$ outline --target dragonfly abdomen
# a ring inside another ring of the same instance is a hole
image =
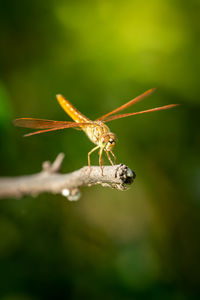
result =
[[[80,122],[78,123],[85,122],[89,122],[90,120],[79,111],[66,99],[61,95],[58,95],[56,96],[59,103],[64,110],[75,122]]]

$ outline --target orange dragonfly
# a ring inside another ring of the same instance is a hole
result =
[[[81,113],[66,99],[60,94],[56,96],[58,101],[60,105],[63,109],[75,122],[63,121],[57,121],[41,119],[31,118],[20,118],[13,121],[16,126],[35,129],[40,129],[38,130],[27,134],[24,136],[29,136],[42,133],[63,129],[70,128],[78,128],[84,131],[90,140],[96,145],[88,154],[88,164],[91,171],[90,165],[91,166],[90,156],[95,150],[99,149],[99,163],[101,170],[103,176],[103,162],[102,155],[104,150],[107,155],[108,159],[112,165],[114,165],[110,156],[110,152],[116,164],[116,158],[112,150],[115,146],[116,142],[116,138],[115,134],[111,132],[107,125],[105,123],[118,119],[140,114],[168,109],[176,106],[179,104],[172,104],[154,108],[137,112],[122,114],[115,114],[127,108],[143,99],[151,94],[155,90],[154,88],[148,90],[142,94],[133,99],[112,111],[100,117],[94,121],[92,121]]]

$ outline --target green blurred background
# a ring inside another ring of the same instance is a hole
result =
[[[63,165],[63,172],[69,172],[87,164],[87,153],[93,146],[82,132],[71,129],[65,131],[35,136],[26,139],[21,136],[29,131],[12,126],[11,120],[17,117],[34,117],[61,120],[70,120],[58,104],[54,95],[62,93],[84,114],[93,119],[117,107],[150,88],[157,87],[156,93],[126,111],[140,110],[173,103],[181,103],[180,107],[171,110],[114,121],[108,125],[118,135],[118,144],[115,152],[119,163],[124,162],[137,173],[136,181],[127,192],[121,192],[96,186],[82,189],[82,199],[77,202],[70,202],[60,195],[41,195],[35,198],[27,197],[20,200],[9,199],[0,201],[0,300],[64,299],[199,299],[200,241],[200,137],[199,124],[200,112],[199,91],[200,43],[200,0],[109,1],[104,0],[84,1],[79,0],[69,1],[60,0],[40,1],[36,0],[18,1],[1,1],[0,14],[0,142],[1,176],[14,176],[34,173],[40,171],[42,162],[46,160],[53,161],[58,153],[64,152],[66,156]],[[97,163],[97,153],[92,156],[93,165]]]

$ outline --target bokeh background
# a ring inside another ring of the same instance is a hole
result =
[[[42,161],[53,160],[61,151],[66,154],[62,170],[67,173],[87,164],[87,154],[93,145],[82,132],[71,129],[64,131],[35,136],[26,139],[21,136],[29,130],[14,127],[10,121],[17,117],[34,117],[61,120],[70,120],[58,104],[54,95],[62,93],[82,112],[93,119],[117,107],[150,88],[157,87],[157,92],[131,108],[127,112],[173,103],[181,103],[180,107],[170,110],[113,121],[109,128],[118,135],[118,144],[115,152],[119,161],[126,164],[137,173],[136,181],[127,192],[121,192],[96,186],[82,189],[82,198],[77,202],[70,202],[60,195],[41,195],[35,198],[27,197],[20,200],[8,199],[0,201],[0,300],[64,299],[199,299],[200,239],[200,140],[199,122],[200,112],[199,91],[200,43],[200,4],[198,0],[113,1],[109,0],[83,1],[79,0],[17,1],[1,1],[0,14],[0,168],[0,176],[15,176],[40,172]],[[93,164],[97,164],[97,154],[92,155]]]

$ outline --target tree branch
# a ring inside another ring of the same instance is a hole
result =
[[[75,201],[79,199],[81,194],[79,188],[83,186],[90,186],[98,184],[120,190],[125,190],[128,184],[132,183],[135,177],[135,173],[124,164],[103,167],[103,175],[102,177],[100,166],[91,166],[91,171],[90,175],[88,165],[72,173],[64,174],[59,173],[64,157],[64,153],[60,153],[52,164],[48,161],[43,163],[43,167],[41,172],[35,174],[16,177],[0,177],[0,199],[5,198],[20,198],[23,196],[28,195],[37,196],[38,194],[46,192],[54,194],[61,194],[70,200]]]

